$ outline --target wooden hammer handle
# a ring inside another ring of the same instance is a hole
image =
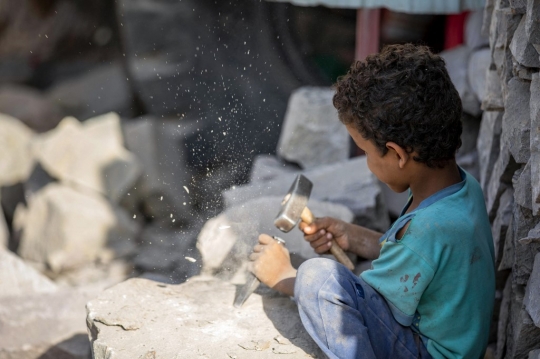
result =
[[[352,262],[348,256],[347,256],[343,250],[338,244],[335,239],[332,241],[332,245],[330,249],[331,254],[337,259],[337,261],[346,266],[350,271],[354,270],[354,266]],[[309,225],[314,222],[314,217],[312,213],[307,206],[305,207],[301,214],[301,220]]]

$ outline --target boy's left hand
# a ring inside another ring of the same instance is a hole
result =
[[[259,244],[254,246],[253,251],[249,258],[251,260],[250,269],[260,281],[270,287],[286,294],[291,295],[291,288],[287,287],[283,287],[285,282],[291,282],[284,280],[296,277],[296,270],[292,267],[288,250],[276,240],[265,234],[259,235]]]

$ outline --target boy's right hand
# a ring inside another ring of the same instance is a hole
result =
[[[328,252],[332,244],[332,240],[335,239],[339,246],[345,251],[349,250],[350,245],[349,241],[348,226],[349,224],[341,220],[329,217],[316,218],[315,221],[309,225],[305,222],[300,222],[299,226],[300,230],[304,232],[304,239],[309,242],[316,253],[321,254]]]

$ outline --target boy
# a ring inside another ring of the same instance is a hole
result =
[[[396,192],[410,191],[410,198],[398,219],[385,234],[330,218],[319,218],[312,225],[300,224],[304,237],[319,254],[327,252],[334,238],[340,247],[367,259],[373,259],[372,269],[364,272],[358,277],[335,261],[319,258],[306,261],[296,270],[291,266],[287,250],[266,235],[261,235],[252,255],[252,270],[263,283],[295,298],[304,327],[329,358],[482,358],[486,347],[493,306],[495,278],[492,236],[482,192],[476,180],[457,166],[454,155],[461,144],[461,101],[445,69],[444,61],[425,47],[408,44],[388,46],[379,53],[353,65],[348,74],[337,81],[334,100],[339,116],[355,142],[366,154],[369,168],[378,178]]]

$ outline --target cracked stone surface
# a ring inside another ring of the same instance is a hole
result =
[[[174,358],[234,358],[238,359],[259,358],[279,358],[285,354],[287,359],[306,358],[324,358],[323,354],[305,331],[300,321],[296,306],[292,300],[266,288],[261,287],[238,309],[232,306],[236,289],[235,285],[208,277],[192,277],[189,282],[179,285],[167,285],[144,279],[132,279],[119,284],[101,293],[98,297],[87,304],[87,322],[94,359]]]

